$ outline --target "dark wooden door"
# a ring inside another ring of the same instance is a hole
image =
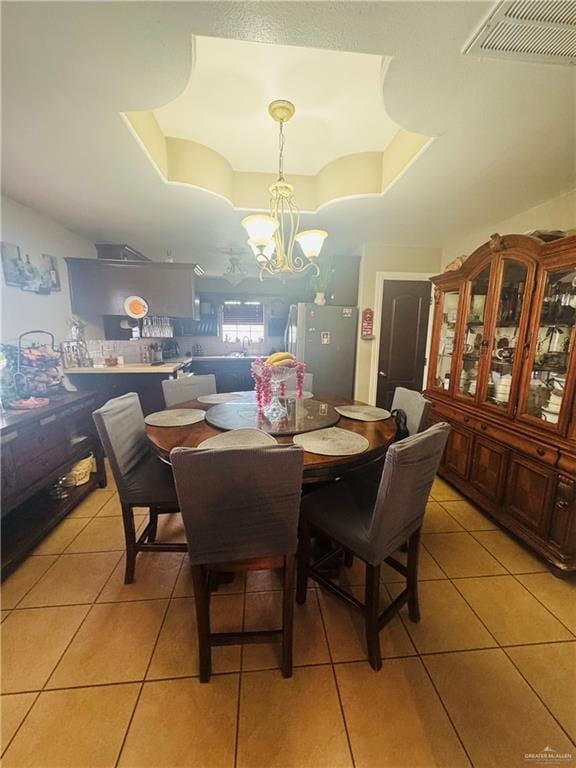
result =
[[[397,386],[418,390],[422,390],[431,290],[431,283],[427,281],[384,281],[383,293],[377,395],[377,406],[389,409]]]

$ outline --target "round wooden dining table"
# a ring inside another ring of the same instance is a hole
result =
[[[369,447],[362,453],[344,456],[328,456],[304,452],[304,484],[333,480],[347,471],[365,466],[382,457],[393,440],[396,432],[396,423],[392,417],[384,420],[367,422],[340,416],[336,426],[361,435],[369,441]],[[205,440],[224,431],[213,426],[205,420],[186,426],[156,426],[146,425],[146,435],[161,459],[168,462],[171,450],[176,447],[196,447]],[[314,395],[315,400],[334,406],[342,405],[363,404],[359,401],[330,396]],[[213,405],[193,400],[173,406],[178,409],[190,408],[208,411]],[[293,442],[291,435],[274,435],[279,444],[288,445]],[[241,393],[247,397],[251,393]]]

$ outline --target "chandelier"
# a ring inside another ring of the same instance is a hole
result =
[[[295,107],[291,102],[284,100],[276,100],[269,105],[268,110],[271,117],[279,123],[279,157],[277,181],[269,187],[270,195],[270,215],[256,214],[245,217],[241,222],[249,237],[248,242],[260,267],[260,281],[265,273],[276,275],[290,273],[300,273],[312,268],[316,276],[321,272],[316,261],[328,232],[321,230],[298,231],[300,214],[294,196],[294,187],[285,180],[283,167],[285,138],[284,125],[294,115]],[[295,243],[298,243],[301,253],[294,252]]]

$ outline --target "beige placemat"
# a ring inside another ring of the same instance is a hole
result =
[[[201,421],[205,419],[205,411],[198,409],[168,409],[168,410],[152,413],[145,417],[145,423],[151,426],[166,427],[188,426]]]
[[[391,413],[387,410],[372,406],[366,405],[343,405],[341,406],[335,406],[335,410],[341,415],[347,418],[364,421],[375,421],[384,420],[390,417]]]
[[[213,393],[215,394],[202,395],[197,398],[198,402],[209,404],[215,404],[243,400],[242,395],[238,393]]]
[[[294,436],[293,441],[295,444],[301,446],[305,451],[321,455],[334,456],[341,456],[357,454],[365,451],[369,446],[369,441],[362,436],[354,432],[337,427],[329,428],[296,435]]]
[[[277,441],[270,435],[260,430],[247,428],[228,431],[214,436],[203,441],[196,447],[201,448],[245,448],[268,447],[271,445],[276,445]]]

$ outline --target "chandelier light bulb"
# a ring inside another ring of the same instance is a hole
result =
[[[317,258],[322,248],[324,241],[328,235],[328,232],[321,230],[309,230],[298,233],[295,237],[295,241],[298,242],[305,256],[310,260]]]
[[[270,215],[258,214],[253,214],[244,218],[241,223],[249,235],[249,243],[257,247],[264,247],[270,244],[279,225],[278,221]]]

